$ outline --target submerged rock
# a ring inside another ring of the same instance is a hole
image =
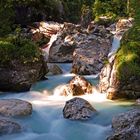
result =
[[[78,97],[74,98],[66,102],[65,106],[63,110],[63,114],[64,118],[72,120],[86,120],[91,118],[96,112],[96,111],[89,103],[89,102],[81,98],[76,98]]]
[[[140,136],[140,109],[135,109],[128,111],[129,112],[119,114],[119,115],[114,117],[112,121],[112,125],[114,132],[108,139],[109,140],[139,140]]]
[[[21,127],[18,123],[8,120],[4,119],[0,119],[0,135],[9,134],[20,132],[21,128]]]
[[[46,66],[45,65],[44,61],[41,57],[38,61],[28,63],[24,63],[20,62],[17,60],[11,60],[11,61],[9,64],[5,65],[0,65],[0,90],[3,91],[10,91],[17,92],[26,91],[30,89],[31,85],[42,78],[47,72],[48,71]]]
[[[31,114],[32,112],[32,106],[29,102],[17,99],[1,99],[0,102],[0,115],[5,116],[26,116]]]

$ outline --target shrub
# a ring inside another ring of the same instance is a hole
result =
[[[136,18],[134,26],[126,32],[122,39],[121,43],[121,47],[118,52],[117,55],[116,63],[118,72],[118,78],[122,80],[129,80],[130,77],[135,76],[135,77],[140,76],[140,35],[139,37],[140,31],[140,21],[138,20],[137,19],[139,12],[138,13],[136,9],[135,16]],[[139,10],[140,12],[140,9]]]
[[[12,60],[18,60],[22,62],[23,63],[34,62],[39,60],[41,55],[41,52],[38,46],[31,41],[25,38],[21,37],[16,38],[18,37],[13,35],[11,36],[10,36],[6,38],[1,38],[0,41],[0,64],[6,64],[10,62]]]

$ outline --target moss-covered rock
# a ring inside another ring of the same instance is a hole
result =
[[[121,47],[118,52],[117,54],[116,61],[116,65],[118,72],[117,74],[119,79],[121,80],[125,80],[125,81],[129,80],[129,78],[133,76],[137,77],[140,76],[140,35],[139,37],[140,31],[140,26],[136,25],[126,33],[123,38],[121,42]]]
[[[140,51],[140,40],[139,36],[140,32],[140,26],[135,23],[133,27],[125,33],[121,41],[121,45],[117,53],[116,54],[115,59],[108,64],[107,65],[102,71],[100,77],[100,88],[101,92],[107,92],[107,96],[109,99],[126,98],[132,99],[139,98],[140,96]]]

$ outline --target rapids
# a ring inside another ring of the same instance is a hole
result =
[[[86,95],[81,97],[89,101],[98,112],[98,114],[88,121],[72,121],[64,119],[63,116],[62,111],[66,101],[73,97],[65,97],[59,96],[59,91],[60,87],[68,82],[74,75],[69,73],[71,68],[71,64],[61,64],[60,62],[59,66],[63,69],[64,74],[55,76],[47,76],[48,80],[43,81],[35,83],[31,88],[30,92],[16,93],[8,93],[0,94],[0,98],[7,99],[14,98],[19,99],[26,100],[32,103],[33,107],[33,112],[31,116],[27,117],[16,117],[12,120],[15,120],[23,126],[21,133],[15,134],[10,135],[0,136],[0,140],[105,140],[108,135],[111,134],[111,121],[113,116],[119,113],[124,112],[132,108],[133,102],[123,101],[110,101],[106,99],[105,94],[101,94],[96,91],[91,95]],[[98,75],[91,75],[89,76],[85,76],[93,85],[97,85],[99,80],[98,79]],[[117,41],[118,44],[118,40],[114,39],[114,43]],[[114,50],[112,47],[112,53]],[[116,46],[113,47],[116,48]]]

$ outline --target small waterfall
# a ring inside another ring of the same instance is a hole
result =
[[[119,36],[114,35],[113,42],[112,43],[112,47],[108,55],[108,59],[109,58],[116,53],[119,47],[120,47],[120,43],[121,37]]]

